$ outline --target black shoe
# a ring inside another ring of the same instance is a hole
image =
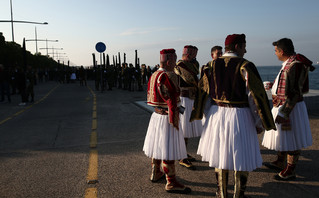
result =
[[[196,169],[194,165],[193,167],[193,164],[187,159],[182,159],[184,160],[180,160],[179,163],[180,165],[187,168],[191,170],[195,170]]]
[[[195,162],[197,160],[195,158],[188,154],[187,155],[187,160],[191,162]]]
[[[186,187],[182,190],[165,190],[169,193],[183,194],[187,194],[191,193],[191,189],[188,187]]]

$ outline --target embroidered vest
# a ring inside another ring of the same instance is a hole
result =
[[[248,104],[248,98],[246,92],[246,88],[244,79],[241,75],[240,68],[245,59],[237,57],[221,57],[213,62],[212,71],[212,78],[210,81],[210,95],[212,99],[216,102],[220,102],[230,104]]]
[[[176,79],[177,79],[176,75],[172,72],[167,72],[163,70],[157,70],[151,77],[151,78],[148,84],[147,103],[148,105],[156,107],[166,108],[168,109],[169,123],[170,123],[177,129],[179,129],[179,119],[178,104],[180,103],[180,99],[179,97],[180,93],[179,89],[176,85]]]
[[[286,86],[286,82],[287,74],[289,70],[291,63],[295,60],[295,56],[291,56],[288,60],[286,64],[282,70],[281,71],[279,77],[277,89],[276,91],[277,99],[281,101],[281,103],[284,103],[286,100],[286,96],[285,92]]]
[[[147,104],[151,106],[166,108],[168,107],[167,104],[163,98],[162,98],[158,88],[160,81],[161,75],[165,74],[163,70],[157,70],[151,77],[148,84],[147,100]]]

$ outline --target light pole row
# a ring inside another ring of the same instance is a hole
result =
[[[48,55],[48,42],[58,42],[58,40],[54,40],[42,39],[38,39],[37,36],[37,30],[35,26],[35,39],[28,39],[24,41],[35,41],[36,43],[36,54],[38,54],[38,49],[37,42],[40,41],[46,41],[47,57]]]
[[[63,48],[52,48],[54,47],[50,48],[46,47],[47,48],[38,48],[41,49],[46,49],[48,52],[48,49],[52,49],[52,53],[47,53],[49,54],[53,54],[52,56],[54,60],[54,54],[58,54],[60,53],[54,53],[54,50],[63,50]]]
[[[16,42],[14,40],[14,28],[13,23],[26,23],[35,24],[44,25],[48,25],[48,23],[46,22],[35,22],[29,21],[13,20],[13,13],[12,4],[12,0],[10,0],[10,6],[11,16],[11,20],[0,20],[0,22],[9,22],[11,23],[12,33],[12,42]],[[47,56],[49,55],[48,50],[49,49],[55,50],[53,49],[59,50],[63,50],[63,48],[48,48],[48,42],[58,42],[58,40],[39,39],[37,37],[37,30],[35,26],[35,39],[28,39],[24,41],[35,41],[36,43],[36,54],[38,54],[38,47],[37,42],[40,41],[45,41],[46,43],[46,48],[39,48],[42,49],[46,49],[47,55]],[[54,59],[54,50],[52,53]]]

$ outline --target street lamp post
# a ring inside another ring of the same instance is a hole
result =
[[[10,4],[11,14],[11,19],[12,33],[12,40],[14,43],[14,35],[13,22],[13,17],[12,4],[12,0],[10,0]]]
[[[38,41],[46,41],[47,57],[48,55],[48,42],[58,42],[58,40],[54,40],[42,39],[37,39],[37,30],[35,26],[35,39],[28,39],[25,41],[35,41],[36,43],[36,53],[38,53],[38,49],[37,44]]]
[[[47,53],[49,54],[53,54],[53,60],[54,58],[54,50],[63,50],[63,48],[55,48],[51,47],[53,48],[38,48],[41,49],[48,49],[46,50],[51,49],[52,49],[52,53]]]
[[[37,24],[44,25],[48,25],[48,23],[46,22],[38,22],[26,21],[22,21],[18,20],[20,21],[14,20],[0,20],[0,22],[9,22],[20,23],[24,23]]]
[[[68,57],[66,55],[66,53],[60,53],[56,52],[55,54],[57,58],[55,59],[59,60],[64,57]]]
[[[44,25],[48,25],[48,23],[46,22],[41,23],[37,22],[25,21],[21,21],[7,20],[0,20],[0,22],[11,22],[12,24],[12,40],[14,43],[14,36],[13,23],[24,23],[37,24]]]
[[[60,56],[59,59],[60,62],[61,60],[64,64],[64,61],[69,60],[68,56]]]
[[[13,13],[12,4],[12,0],[10,0],[10,6],[11,16],[11,20],[0,20],[0,22],[10,22],[12,27],[12,40],[14,43],[14,32],[13,23],[26,23],[37,24],[46,25],[49,23],[45,22],[41,23],[37,22],[25,21],[14,21],[13,18]]]

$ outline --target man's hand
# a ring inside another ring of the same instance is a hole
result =
[[[287,120],[285,118],[278,115],[277,116],[275,120],[276,123],[281,124],[285,122]]]

